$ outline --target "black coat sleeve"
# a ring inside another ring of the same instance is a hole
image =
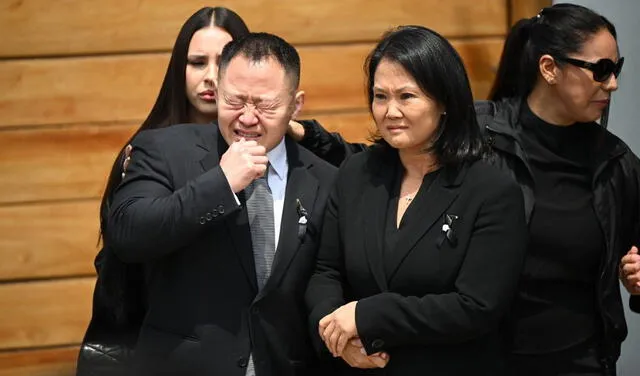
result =
[[[358,143],[348,143],[339,133],[331,133],[324,129],[320,123],[314,120],[302,120],[298,121],[303,125],[305,132],[303,139],[300,142],[300,144],[311,151],[319,157],[335,166],[340,166],[342,162],[351,155],[367,149],[369,145]]]
[[[442,294],[428,294],[424,296],[404,296],[390,291],[359,300],[356,307],[356,323],[359,336],[369,354],[393,347],[409,345],[431,345],[447,343],[461,343],[481,336],[497,328],[507,311],[516,290],[526,250],[527,233],[522,192],[514,182],[490,189],[481,207],[475,222],[466,254],[455,282],[455,291]]]
[[[179,250],[195,241],[203,232],[210,231],[212,226],[226,216],[239,209],[236,199],[220,166],[215,167],[180,187],[174,185],[168,158],[164,153],[172,148],[167,139],[159,139],[156,132],[143,132],[136,137],[132,143],[133,149],[125,178],[116,191],[109,213],[107,230],[105,234],[110,245],[121,259],[126,262],[146,262]]]

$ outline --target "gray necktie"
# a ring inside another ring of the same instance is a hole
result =
[[[272,195],[267,181],[268,165],[267,172],[263,177],[255,180],[245,189],[246,201],[246,206],[249,220],[258,288],[261,290],[269,277],[275,253],[275,234],[273,202]],[[245,376],[255,376],[255,371],[253,357],[251,353]]]
[[[275,254],[275,233],[273,201],[272,195],[267,180],[267,172],[264,176],[255,180],[244,190],[247,198],[246,202],[252,241],[257,281],[259,290],[263,288],[270,274],[273,261]]]

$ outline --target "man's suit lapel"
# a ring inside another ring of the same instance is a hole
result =
[[[252,246],[247,211],[243,209],[236,214],[227,217],[224,224],[231,237],[235,252],[244,271],[246,277],[257,294],[258,289],[256,277],[255,265],[253,257]],[[221,157],[228,148],[227,144],[219,133],[217,124],[213,124],[210,129],[202,133],[201,141],[197,146],[209,151],[200,162],[204,171],[207,171],[218,166]],[[243,203],[243,191],[237,195]]]
[[[300,237],[298,232],[300,215],[297,203],[299,201],[302,207],[308,211],[308,218],[314,216],[321,216],[325,213],[317,213],[311,212],[315,204],[319,184],[315,176],[308,171],[312,166],[309,161],[302,159],[299,153],[299,146],[291,139],[285,138],[289,170],[286,188],[279,239],[270,277],[267,282],[259,297],[278,285],[288,269],[294,257],[299,250],[304,236]]]
[[[438,175],[427,191],[418,196],[412,203],[410,209],[414,213],[421,213],[417,216],[413,214],[411,220],[406,223],[406,227],[403,231],[403,236],[399,238],[390,261],[388,279],[390,282],[404,260],[413,249],[417,242],[436,224],[440,226],[444,223],[444,215],[446,211],[458,196],[458,187],[462,180],[466,171],[465,167],[460,171],[453,169],[449,169],[445,167]]]

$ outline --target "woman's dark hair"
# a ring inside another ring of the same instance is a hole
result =
[[[571,4],[557,4],[550,7],[544,8],[538,15],[528,19],[522,19],[513,26],[507,36],[503,50],[497,74],[489,96],[490,100],[496,101],[504,98],[521,97],[527,97],[533,89],[538,78],[539,70],[538,62],[542,56],[546,54],[556,57],[565,57],[570,54],[579,52],[587,40],[595,34],[602,30],[608,30],[617,40],[617,33],[612,23],[603,16],[583,6]]]
[[[144,130],[165,127],[177,124],[189,122],[188,114],[189,104],[185,90],[185,73],[187,61],[187,56],[189,45],[193,36],[198,30],[211,26],[216,26],[228,32],[234,40],[249,35],[249,30],[245,23],[240,16],[231,10],[223,7],[204,7],[196,12],[187,19],[180,30],[174,45],[166,73],[156,101],[148,116],[128,141],[127,144],[139,133]],[[100,211],[100,229],[103,234],[110,203],[114,192],[121,180],[122,165],[123,161],[120,157],[122,153],[122,149],[112,166],[101,202]]]
[[[425,151],[433,153],[440,164],[447,165],[458,165],[463,162],[482,158],[484,149],[482,138],[477,122],[472,93],[469,81],[462,59],[450,43],[436,32],[421,26],[401,26],[384,34],[381,40],[367,58],[365,64],[365,71],[367,75],[367,95],[370,112],[374,97],[374,78],[376,70],[382,60],[387,60],[401,65],[411,76],[423,92],[441,105],[446,113],[442,117],[434,136],[429,145],[425,145]],[[378,134],[374,139],[378,143],[387,144]]]

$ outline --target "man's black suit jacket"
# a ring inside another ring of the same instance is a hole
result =
[[[148,308],[137,343],[134,374],[217,375],[241,376],[245,374],[248,358],[252,354],[258,375],[308,375],[320,370],[310,345],[303,295],[314,266],[326,200],[336,174],[335,168],[287,138],[286,143],[289,170],[279,243],[270,278],[262,290],[258,292],[248,220],[242,192],[238,194],[241,204],[237,202],[219,165],[220,158],[228,147],[215,124],[211,126],[190,124],[143,132],[134,139],[131,160],[126,177],[116,192],[109,217],[107,238],[122,261],[145,263]],[[306,210],[307,224],[301,224],[302,208]]]

